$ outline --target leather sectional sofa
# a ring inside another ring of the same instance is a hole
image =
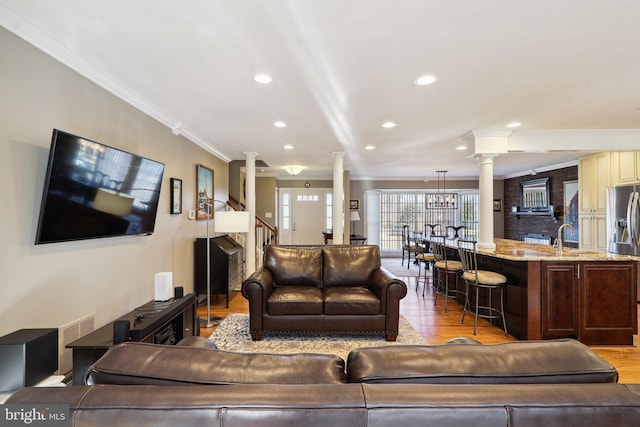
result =
[[[7,403],[24,405],[69,404],[74,427],[115,425],[158,426],[349,426],[501,426],[524,427],[553,426],[637,426],[640,420],[640,385],[619,385],[616,370],[585,346],[574,340],[518,342],[482,346],[464,341],[458,344],[435,346],[397,346],[358,349],[351,352],[347,361],[333,355],[305,354],[288,355],[231,353],[216,350],[134,343],[116,345],[91,367],[87,382],[91,385],[60,388],[25,388],[12,395]]]
[[[399,301],[407,294],[406,284],[382,267],[378,247],[374,245],[333,245],[317,246],[295,245],[273,245],[265,248],[263,265],[242,283],[242,294],[249,301],[250,331],[253,340],[261,340],[263,333],[312,332],[328,332],[382,334],[387,341],[395,341],[398,335]]]

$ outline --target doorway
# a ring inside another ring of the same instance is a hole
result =
[[[280,242],[284,244],[323,244],[323,238],[322,232],[331,227],[331,219],[326,212],[332,208],[328,203],[327,191],[332,191],[328,189],[287,189],[281,188],[281,207],[280,211],[282,214]]]

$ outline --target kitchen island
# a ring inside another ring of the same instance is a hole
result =
[[[637,333],[637,308],[638,266],[640,259],[636,257],[573,249],[565,249],[562,256],[558,256],[554,247],[550,246],[503,239],[495,239],[496,249],[492,251],[478,249],[478,268],[504,273],[508,280],[505,292],[505,313],[509,334],[519,339],[531,340],[570,337],[589,345],[633,345],[633,335]],[[497,306],[498,300],[491,303]]]

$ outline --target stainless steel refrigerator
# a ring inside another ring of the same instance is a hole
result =
[[[607,189],[607,240],[608,252],[629,255],[640,256],[640,185],[634,185],[630,186],[612,187]],[[638,285],[638,302],[640,302],[640,282]]]
[[[607,232],[608,252],[629,255],[640,256],[640,185],[632,185],[628,186],[612,187],[607,189]]]

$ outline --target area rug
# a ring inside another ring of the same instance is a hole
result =
[[[402,259],[398,257],[399,258],[381,258],[381,262],[382,266],[386,268],[390,272],[400,278],[409,277],[417,277],[418,273],[418,265],[413,263],[413,259],[407,261],[405,258],[403,266],[402,264]],[[407,269],[407,262],[411,263]]]
[[[346,360],[349,352],[354,349],[365,347],[375,347],[380,346],[426,344],[423,339],[404,317],[400,316],[399,329],[399,334],[396,342],[385,341],[382,335],[319,334],[264,334],[262,341],[252,341],[249,331],[249,314],[231,314],[226,317],[209,338],[221,350],[246,353],[275,353],[282,354],[305,353],[335,354]]]

